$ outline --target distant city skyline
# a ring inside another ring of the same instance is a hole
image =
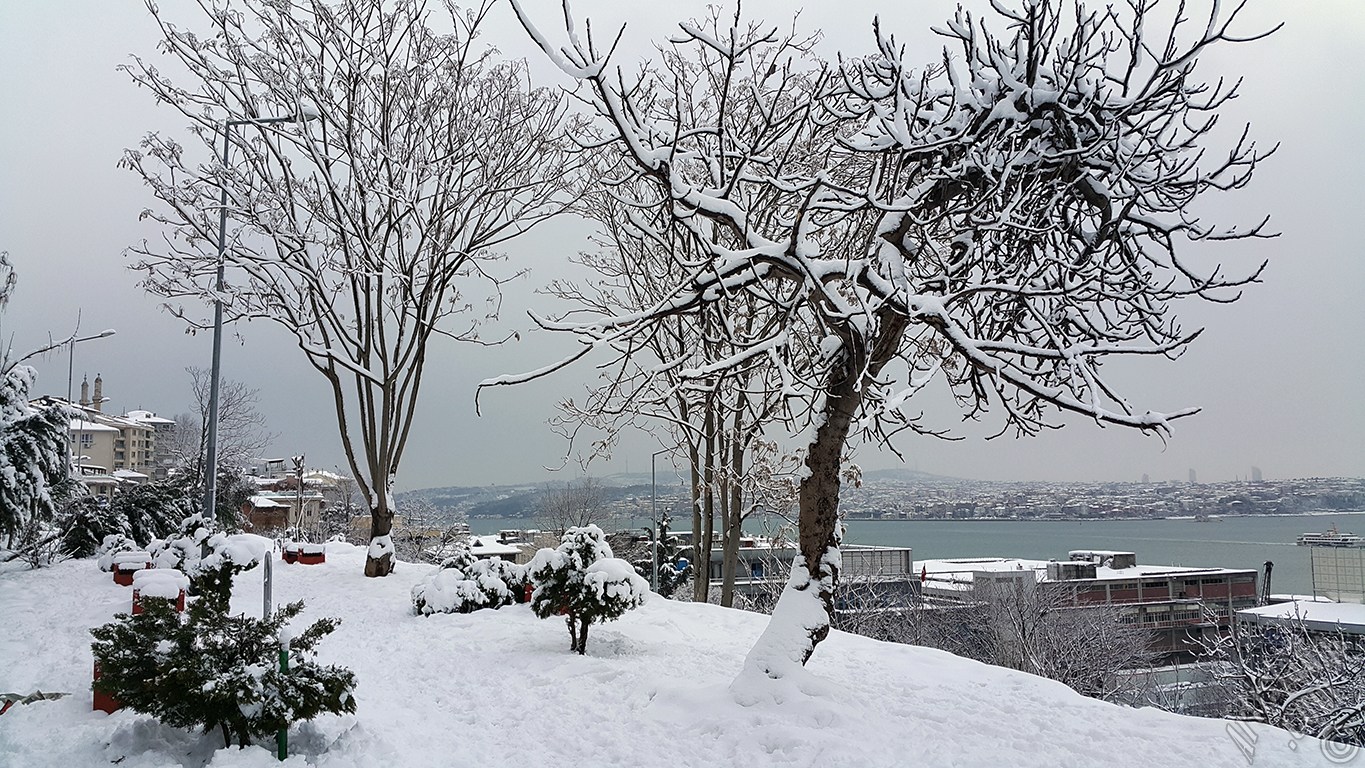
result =
[[[986,439],[999,422],[966,423],[941,391],[916,399],[934,424],[966,438],[954,443],[913,436],[897,442],[907,466],[942,475],[985,480],[1093,481],[1180,480],[1193,471],[1205,482],[1245,477],[1258,468],[1265,478],[1365,475],[1365,344],[1365,314],[1357,297],[1365,275],[1354,226],[1365,191],[1365,154],[1360,148],[1365,103],[1352,97],[1364,80],[1365,4],[1344,0],[1304,3],[1276,0],[1248,8],[1247,31],[1285,21],[1286,27],[1265,41],[1208,52],[1203,75],[1245,76],[1243,95],[1223,109],[1225,137],[1250,120],[1255,139],[1283,144],[1247,189],[1207,203],[1196,214],[1250,225],[1268,213],[1279,239],[1230,244],[1190,244],[1185,252],[1200,263],[1223,262],[1232,273],[1269,259],[1264,279],[1234,305],[1181,307],[1185,327],[1207,329],[1181,360],[1120,360],[1110,364],[1136,407],[1161,411],[1201,405],[1201,414],[1175,422],[1173,436],[1164,440],[1061,416],[1066,427],[1029,440]],[[116,336],[82,343],[74,348],[73,385],[102,373],[110,411],[145,409],[167,417],[192,410],[188,366],[208,367],[209,335],[191,335],[139,288],[121,253],[134,242],[161,234],[138,215],[155,200],[117,161],[149,131],[162,131],[190,145],[179,122],[114,69],[132,53],[155,58],[156,29],[141,3],[133,0],[13,0],[0,6],[0,103],[7,105],[0,135],[0,250],[8,251],[20,277],[17,292],[0,322],[0,341],[20,355],[79,329],[83,336],[114,327]],[[525,309],[548,306],[534,291],[553,278],[573,275],[565,259],[588,245],[586,224],[564,218],[509,246],[507,271],[532,270],[509,286],[496,330],[521,333],[519,341],[489,349],[438,343],[432,350],[417,421],[397,482],[400,489],[564,479],[581,473],[572,461],[558,474],[542,468],[563,465],[564,444],[545,425],[557,400],[581,397],[595,373],[589,360],[554,378],[482,395],[482,418],[474,415],[474,387],[486,377],[536,368],[560,357],[575,341],[531,330]],[[310,466],[345,469],[327,387],[281,330],[257,322],[234,330],[224,348],[224,376],[260,390],[276,456],[308,454]],[[938,54],[928,28],[950,17],[955,3],[941,0],[916,4],[913,12],[890,0],[855,4],[813,4],[802,12],[800,27],[825,32],[822,51],[867,51],[874,12],[928,63]],[[701,1],[638,5],[608,0],[583,0],[572,7],[602,30],[628,20],[622,55],[637,57],[677,21],[703,13]],[[528,56],[541,83],[556,83],[503,4],[488,35],[507,55]],[[656,442],[644,434],[628,438],[612,461],[590,467],[589,474],[648,470]],[[67,348],[37,360],[38,393],[66,394]],[[779,0],[746,1],[745,14],[785,24],[790,17]],[[868,470],[901,465],[895,455],[858,445],[852,459]],[[191,4],[162,3],[171,17],[202,28]],[[549,27],[557,17],[549,4],[534,9]]]

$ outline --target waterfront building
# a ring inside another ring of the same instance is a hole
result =
[[[1134,552],[1101,550],[1074,550],[1066,561],[992,557],[923,561],[923,593],[928,599],[946,602],[969,603],[979,598],[976,591],[984,584],[996,584],[1003,580],[1067,586],[1058,593],[1073,607],[1101,605],[1118,606],[1121,620],[1153,631],[1155,649],[1171,660],[1196,656],[1202,640],[1230,628],[1235,612],[1257,605],[1257,574],[1256,570],[1147,565],[1139,564]]]

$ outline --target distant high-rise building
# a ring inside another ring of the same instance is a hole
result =
[[[1258,483],[1263,481],[1263,477],[1262,472],[1260,468],[1252,465],[1251,470],[1251,480]]]
[[[1188,483],[1194,484],[1198,482],[1196,473],[1195,469],[1191,468],[1188,471]]]
[[[1143,473],[1141,482],[1144,484],[1150,484],[1150,479],[1148,473]]]

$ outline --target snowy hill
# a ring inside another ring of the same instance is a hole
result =
[[[404,563],[386,580],[362,577],[363,550],[330,544],[326,565],[276,565],[275,600],[305,599],[309,607],[302,618],[341,616],[341,627],[320,644],[319,661],[347,665],[356,672],[358,708],[354,715],[327,717],[291,730],[289,766],[660,766],[773,766],[1095,766],[1102,765],[1220,767],[1333,765],[1315,742],[1275,730],[1119,707],[1084,698],[1057,683],[972,662],[938,651],[886,644],[836,632],[818,650],[802,678],[738,692],[729,687],[766,618],[738,611],[655,598],[618,622],[592,627],[586,657],[572,655],[563,622],[535,619],[525,605],[466,615],[413,616],[408,591],[430,568]],[[277,766],[266,748],[221,749],[217,734],[206,737],[162,727],[150,718],[125,710],[112,715],[91,711],[89,629],[128,609],[130,592],[85,560],[36,571],[6,570],[0,577],[0,692],[68,691],[67,698],[15,706],[0,718],[0,766],[44,767]],[[256,613],[261,610],[260,567],[238,577],[233,608]]]

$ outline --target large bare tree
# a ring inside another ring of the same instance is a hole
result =
[[[998,413],[1002,432],[1028,435],[1055,424],[1058,411],[1158,434],[1197,408],[1160,413],[1135,406],[1119,393],[1102,361],[1117,356],[1176,357],[1199,334],[1181,329],[1172,310],[1180,299],[1230,300],[1260,273],[1254,265],[1232,275],[1182,257],[1179,242],[1259,236],[1262,228],[1217,228],[1195,217],[1190,207],[1206,193],[1242,187],[1265,154],[1243,137],[1214,150],[1212,128],[1236,84],[1203,82],[1195,75],[1199,55],[1211,46],[1240,39],[1228,30],[1239,8],[1190,19],[1187,4],[1161,5],[1149,0],[1096,8],[1050,0],[999,1],[983,19],[961,12],[938,31],[948,43],[938,60],[915,67],[892,34],[877,24],[871,55],[821,62],[798,36],[720,15],[682,24],[659,62],[630,70],[612,64],[614,45],[580,32],[565,7],[567,43],[555,44],[518,5],[523,24],[548,56],[582,85],[579,93],[599,115],[599,143],[615,150],[619,165],[613,186],[640,212],[632,220],[660,242],[689,236],[699,257],[680,265],[672,290],[645,310],[545,324],[580,336],[586,349],[627,350],[677,318],[702,318],[719,303],[744,294],[784,320],[760,337],[740,339],[731,327],[727,356],[684,367],[682,376],[701,380],[761,359],[772,366],[806,446],[798,509],[800,553],[768,629],[750,654],[742,678],[783,677],[804,663],[828,632],[840,562],[839,471],[851,436],[884,442],[897,432],[939,433],[910,403],[928,385],[947,387],[968,419]],[[526,376],[499,377],[485,384],[511,383],[555,369],[551,366]]]
[[[152,61],[137,57],[124,71],[188,120],[200,152],[193,152],[168,136],[150,134],[122,162],[145,180],[162,205],[144,214],[166,227],[163,241],[131,248],[146,289],[169,299],[169,311],[202,329],[202,304],[221,298],[228,320],[264,318],[285,327],[330,388],[345,455],[372,512],[371,543],[366,575],[385,576],[393,567],[391,482],[399,467],[416,410],[430,340],[438,336],[480,342],[479,326],[497,312],[499,279],[487,270],[500,245],[565,207],[575,154],[559,141],[565,113],[558,93],[530,87],[524,62],[502,61],[477,38],[493,0],[466,12],[442,2],[433,10],[420,0],[381,3],[347,0],[334,5],[312,0],[205,0],[199,4],[208,28],[198,33],[174,25],[150,2],[173,75],[164,74]],[[221,194],[226,194],[228,286],[214,291]],[[301,121],[264,123],[260,120],[292,115]],[[219,141],[228,160],[212,160]]]

